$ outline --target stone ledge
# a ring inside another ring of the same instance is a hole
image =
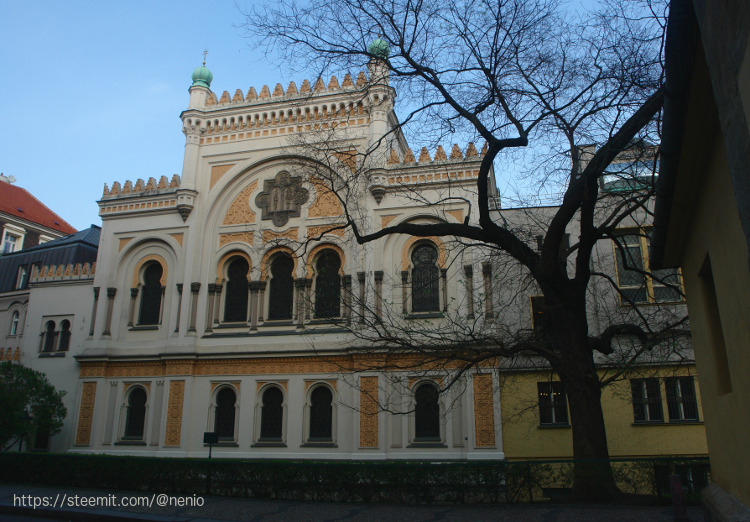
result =
[[[702,490],[701,495],[701,500],[710,513],[710,520],[713,522],[750,522],[750,509],[724,490],[719,486],[715,484],[711,484]]]

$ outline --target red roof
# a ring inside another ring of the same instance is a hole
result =
[[[51,210],[26,190],[6,182],[0,182],[0,212],[14,216],[66,234],[76,233],[76,229]]]

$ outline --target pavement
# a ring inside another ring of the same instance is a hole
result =
[[[50,487],[22,484],[0,484],[0,520],[26,522],[37,520],[88,520],[117,521],[132,520],[165,522],[170,521],[294,521],[406,521],[410,522],[435,521],[510,521],[571,522],[575,521],[642,522],[675,520],[671,506],[638,506],[579,504],[471,505],[417,505],[311,502],[278,500],[163,495],[157,493]],[[687,507],[687,520],[698,522],[705,521],[702,507]]]

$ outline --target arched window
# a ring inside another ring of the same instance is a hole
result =
[[[332,393],[327,386],[319,386],[314,388],[310,396],[310,414],[309,441],[328,441],[332,440],[332,402],[333,398]]]
[[[162,266],[158,263],[150,263],[143,272],[143,285],[141,289],[141,297],[139,318],[138,325],[158,325],[160,322],[160,313],[162,294],[161,278],[163,274]]]
[[[236,393],[231,387],[223,387],[216,396],[216,403],[214,425],[214,429],[220,441],[233,441],[235,432],[235,415]]]
[[[261,423],[260,434],[260,441],[281,441],[283,434],[283,393],[277,386],[271,386],[264,391],[262,397]]]
[[[439,270],[437,265],[438,253],[436,248],[431,244],[423,243],[416,247],[412,253],[412,312],[432,312],[439,311]]]
[[[246,322],[248,319],[248,285],[247,276],[249,269],[249,264],[244,258],[238,257],[231,261],[227,271],[226,295],[225,300],[224,317],[224,321],[229,322]]]
[[[292,275],[294,263],[291,257],[284,254],[275,256],[271,264],[271,276],[269,292],[269,308],[268,319],[275,320],[292,319],[293,297],[293,277]]]
[[[69,349],[71,332],[70,330],[71,326],[70,321],[64,319],[61,323],[61,330],[59,333],[59,337],[58,350],[62,351],[66,351]]]
[[[338,317],[340,313],[341,279],[339,272],[341,265],[341,261],[338,255],[332,250],[325,250],[318,258],[316,264],[316,270],[317,274],[315,282],[315,317],[322,318]]]
[[[57,333],[55,330],[56,326],[54,321],[48,321],[45,326],[45,329],[43,333],[43,340],[42,351],[46,352],[50,352],[54,350],[56,342]]]
[[[147,393],[142,387],[136,387],[129,393],[127,405],[127,412],[123,439],[138,440],[142,440],[144,433]]]
[[[20,318],[20,315],[18,311],[14,311],[12,315],[11,324],[10,335],[13,336],[17,335],[18,331],[18,327]]]
[[[438,390],[433,384],[425,383],[418,386],[415,392],[415,441],[437,441],[441,440],[440,433],[440,413],[438,399]]]

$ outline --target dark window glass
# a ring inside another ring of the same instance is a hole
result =
[[[317,271],[315,297],[315,316],[321,318],[338,317],[340,314],[341,278],[339,272],[341,265],[340,259],[336,253],[330,250],[327,250],[318,258],[316,266]]]
[[[162,288],[160,280],[163,273],[163,269],[159,263],[151,263],[145,269],[143,278],[144,282],[141,291],[141,299],[138,325],[159,325],[162,292]]]
[[[424,244],[417,247],[412,254],[413,269],[412,274],[412,312],[422,312],[439,311],[439,270],[436,264],[438,257],[437,249],[433,245]]]
[[[544,296],[531,296],[532,321],[532,325],[534,333],[539,338],[543,337],[547,327],[548,315]]]
[[[246,322],[248,318],[248,286],[247,275],[250,267],[244,258],[237,258],[231,262],[228,268],[228,277],[226,285],[226,294],[224,316],[224,321],[229,322]]]
[[[215,421],[214,431],[217,433],[219,440],[234,440],[235,411],[236,395],[235,391],[231,388],[225,387],[219,391],[216,398]]]
[[[49,352],[53,351],[55,346],[57,337],[57,333],[55,330],[55,325],[54,321],[48,321],[45,326],[44,339],[42,348],[44,352]]]
[[[271,277],[269,293],[269,310],[268,319],[273,320],[292,319],[293,294],[293,278],[292,273],[294,265],[292,258],[286,255],[279,255],[274,258],[271,264]]]
[[[440,441],[440,428],[438,396],[438,391],[434,385],[428,384],[422,384],[416,389],[415,396],[415,441]]]
[[[273,440],[278,441],[282,440],[283,414],[283,393],[278,387],[269,387],[264,392],[262,398],[261,425],[260,440]]]
[[[38,428],[35,433],[34,438],[33,449],[39,451],[45,451],[49,449],[50,436],[49,433],[49,428]]]
[[[693,377],[678,377],[674,378],[666,378],[665,383],[669,416],[669,421],[685,421],[690,420],[695,421],[699,421],[696,396],[695,391]]]
[[[538,382],[538,392],[540,421],[540,425],[567,425],[568,421],[567,402],[564,387],[562,382]]]
[[[332,393],[326,386],[319,386],[312,391],[310,400],[311,404],[310,409],[310,429],[309,440],[332,440]]]
[[[641,238],[637,235],[625,235],[618,238],[618,245],[615,245],[617,268],[618,284],[625,299],[634,303],[648,302],[648,296],[646,282],[646,278],[643,272],[645,268],[641,248]]]
[[[146,410],[145,406],[147,398],[146,391],[139,387],[131,391],[128,398],[128,405],[125,428],[123,439],[143,440],[143,436]]]
[[[59,333],[59,339],[58,350],[62,351],[66,351],[69,349],[71,332],[70,329],[71,326],[69,320],[63,320],[61,323],[61,330]]]
[[[663,422],[663,416],[662,405],[659,382],[657,378],[650,378],[646,379],[631,379],[631,388],[634,417],[634,422]]]

